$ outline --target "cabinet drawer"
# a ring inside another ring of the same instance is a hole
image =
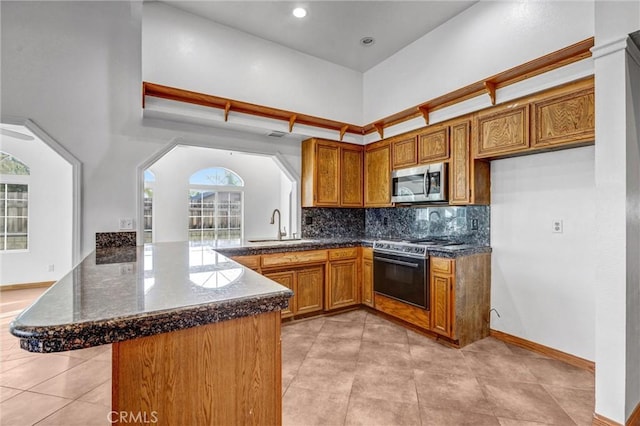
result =
[[[431,258],[431,268],[433,272],[438,272],[447,274],[451,274],[453,270],[453,260],[440,258]]]
[[[262,255],[261,263],[263,268],[276,267],[285,265],[290,265],[312,263],[319,263],[327,261],[327,250],[315,250],[313,251],[306,251],[270,254]]]
[[[476,131],[477,135],[476,158],[488,158],[511,154],[526,151],[529,147],[529,105],[506,107],[499,108],[497,112],[493,109],[487,113],[479,114],[476,120]]]
[[[240,264],[248,268],[253,269],[260,269],[260,255],[250,255],[246,256],[235,256],[230,258]]]
[[[363,259],[372,260],[373,260],[373,249],[369,247],[363,247],[362,249],[362,253]]]
[[[351,247],[349,248],[334,249],[329,251],[329,260],[335,260],[355,258],[357,257],[358,247]]]

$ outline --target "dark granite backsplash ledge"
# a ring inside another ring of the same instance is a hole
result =
[[[412,207],[378,208],[302,208],[302,238],[406,238],[410,239],[425,238],[446,238],[461,242],[482,245],[490,245],[490,206],[418,206]]]

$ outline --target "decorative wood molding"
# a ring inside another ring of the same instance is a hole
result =
[[[6,285],[0,286],[0,291],[6,291],[19,290],[37,288],[47,288],[53,285],[56,281],[47,281],[43,282],[38,282],[18,284]]]
[[[595,413],[594,412],[592,422],[592,426],[622,426],[621,424],[601,415]]]
[[[377,132],[383,138],[385,128],[422,116],[427,124],[429,113],[478,96],[488,93],[494,105],[496,101],[494,92],[498,89],[581,60],[592,56],[591,49],[594,45],[594,38],[592,37],[469,85],[391,115],[375,122],[362,126],[347,123],[250,103],[156,84],[143,81],[143,94],[142,105],[145,109],[145,97],[150,96],[224,110],[224,117],[226,122],[230,111],[289,122],[290,133],[294,123],[338,131],[342,140],[345,133],[363,135]]]
[[[422,115],[425,121],[425,125],[429,125],[429,109],[427,106],[421,105],[422,106],[418,106],[417,108]]]
[[[490,336],[502,341],[542,354],[549,357],[592,372],[595,372],[595,363],[591,361],[548,347],[525,339],[492,329],[490,331]]]
[[[488,81],[484,81],[484,86],[486,90],[490,97],[491,102],[492,106],[496,104],[496,85],[494,82]]]
[[[627,420],[626,422],[626,426],[640,426],[640,403],[638,403],[631,415]]]
[[[301,124],[324,129],[333,130],[339,132],[346,126],[346,133],[362,135],[363,130],[362,126],[355,125],[300,113],[259,105],[217,96],[205,94],[143,81],[143,98],[147,96],[198,105],[213,108],[221,109],[225,111],[225,118],[228,118],[229,112],[233,112],[251,115],[284,121],[290,123],[291,118],[295,116],[295,123]],[[143,109],[145,106],[145,102],[143,102]]]

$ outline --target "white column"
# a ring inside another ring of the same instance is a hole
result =
[[[640,28],[640,6],[635,2],[595,2],[595,24],[596,46],[592,49],[595,69],[596,123],[595,167],[597,205],[596,210],[597,263],[596,268],[596,413],[623,425],[640,400],[640,352],[638,338],[638,325],[632,323],[637,314],[640,291],[640,263],[639,246],[640,236],[638,167],[640,163],[637,132],[638,114],[633,108],[634,98],[637,106],[639,95],[631,93],[634,86],[637,92],[638,82],[630,82],[640,75],[631,69],[637,67],[629,51],[635,51],[635,46],[629,47],[627,34]]]

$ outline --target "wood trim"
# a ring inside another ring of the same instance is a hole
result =
[[[216,96],[181,89],[143,81],[142,107],[145,108],[145,97],[150,96],[214,108],[223,109],[226,122],[230,111],[269,118],[288,122],[292,131],[292,116],[295,123],[337,131],[342,139],[345,133],[361,135],[377,132],[383,138],[385,128],[422,116],[427,124],[429,113],[487,93],[495,104],[495,90],[590,57],[591,53],[590,49],[594,46],[594,38],[592,37],[528,62],[417,105],[363,126],[356,125],[323,118]]]
[[[143,98],[149,96],[213,108],[221,109],[225,111],[226,120],[230,111],[240,113],[258,116],[287,122],[292,130],[292,121],[297,124],[305,125],[342,132],[346,125],[347,133],[362,135],[363,127],[351,124],[323,118],[270,107],[212,95],[195,92],[148,82],[143,82]],[[146,106],[143,101],[143,108]]]
[[[595,413],[594,412],[592,422],[592,426],[622,426],[621,424],[601,415]]]
[[[7,291],[27,289],[34,288],[47,288],[52,286],[56,281],[46,281],[44,282],[36,282],[30,283],[16,284],[6,285],[0,286],[0,292]]]
[[[545,355],[549,357],[592,372],[595,372],[595,363],[591,361],[540,344],[515,336],[499,331],[490,328],[490,336],[508,343]]]
[[[628,426],[639,426],[640,424],[640,401],[637,406],[635,408],[631,415],[626,421],[625,425]]]

